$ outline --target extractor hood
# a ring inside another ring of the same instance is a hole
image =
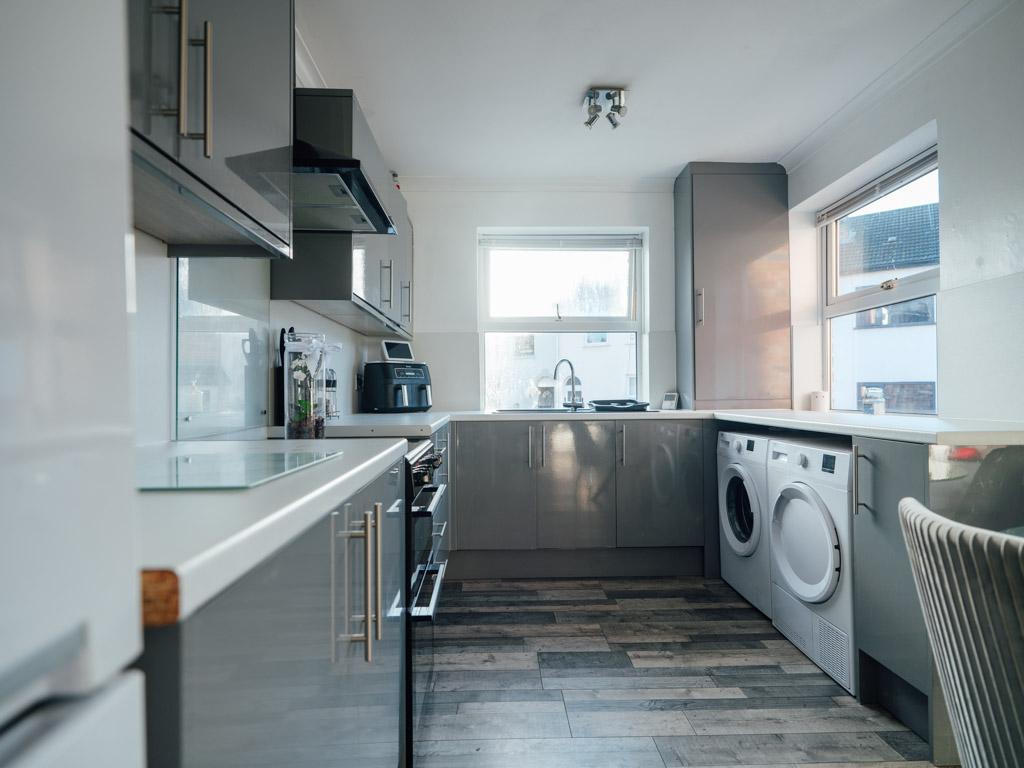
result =
[[[294,231],[321,232],[395,234],[395,225],[377,190],[386,190],[391,182],[390,173],[382,158],[360,107],[351,90],[331,89],[296,89],[294,96],[294,128],[293,163],[291,178],[292,225]]]

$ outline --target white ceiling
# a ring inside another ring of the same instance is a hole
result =
[[[384,154],[403,177],[509,178],[672,177],[690,160],[778,161],[969,2],[967,0],[498,0],[297,0],[297,27],[328,86],[354,89]],[[591,132],[582,127],[581,93],[590,84],[623,84],[629,88],[629,114],[615,133],[603,119]]]

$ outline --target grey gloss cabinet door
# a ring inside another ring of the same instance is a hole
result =
[[[470,550],[531,550],[537,548],[537,475],[533,467],[539,460],[536,434],[539,430],[535,422],[510,421],[506,422],[459,422],[455,434],[457,456],[456,477],[459,535],[458,548]]]
[[[147,675],[147,764],[153,768],[203,768],[216,765],[294,765],[311,753],[324,765],[353,765],[396,768],[400,755],[399,727],[404,698],[402,663],[405,623],[401,600],[404,571],[404,511],[400,465],[394,466],[237,580],[181,624],[147,629],[141,666]],[[378,502],[384,511],[376,527],[384,536],[365,538],[364,512],[373,510]],[[378,568],[382,587],[380,624],[376,623]],[[372,655],[367,661],[365,636],[369,614]],[[367,556],[371,567],[367,584]]]
[[[617,517],[617,543],[618,547],[704,546],[704,538],[702,424],[696,421],[623,420],[616,423],[618,451],[616,473]]]
[[[291,243],[290,184],[292,133],[292,93],[294,85],[294,21],[292,0],[181,0],[167,4],[129,0],[131,125],[134,131],[184,167],[231,204],[268,229],[284,243]],[[195,138],[183,138],[179,118],[180,104],[185,104],[185,133]],[[182,31],[187,38],[182,46]]]
[[[710,408],[726,405],[744,407],[788,407],[791,396],[790,369],[790,313],[788,187],[785,173],[695,173],[692,178],[692,239],[694,320],[695,408]]]
[[[616,543],[615,436],[614,421],[542,421],[539,426],[540,434],[539,466],[537,470],[537,548],[563,548],[568,549],[614,547]]]
[[[928,455],[926,446],[902,442],[867,438],[854,438],[854,446],[859,454],[859,481],[855,499],[861,503],[853,518],[853,557],[855,641],[859,649],[923,692],[930,693],[932,685],[932,661],[924,621],[898,516],[898,501],[908,496],[927,502]]]

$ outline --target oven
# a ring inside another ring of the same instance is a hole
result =
[[[447,442],[431,439],[411,443],[411,449],[406,456],[407,552],[408,617],[407,636],[409,640],[407,651],[406,742],[406,766],[413,766],[413,744],[417,739],[426,694],[433,686],[433,624],[442,590],[446,565],[450,498],[447,480]]]

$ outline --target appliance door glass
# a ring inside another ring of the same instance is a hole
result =
[[[761,511],[752,480],[744,467],[737,464],[727,466],[722,474],[719,490],[719,504],[721,527],[728,545],[738,556],[750,556],[758,546],[761,534]]]
[[[807,603],[820,603],[828,600],[834,592],[839,580],[841,564],[841,552],[834,522],[825,504],[812,488],[802,483],[796,482],[782,486],[773,507],[771,541],[773,574],[789,592]]]

